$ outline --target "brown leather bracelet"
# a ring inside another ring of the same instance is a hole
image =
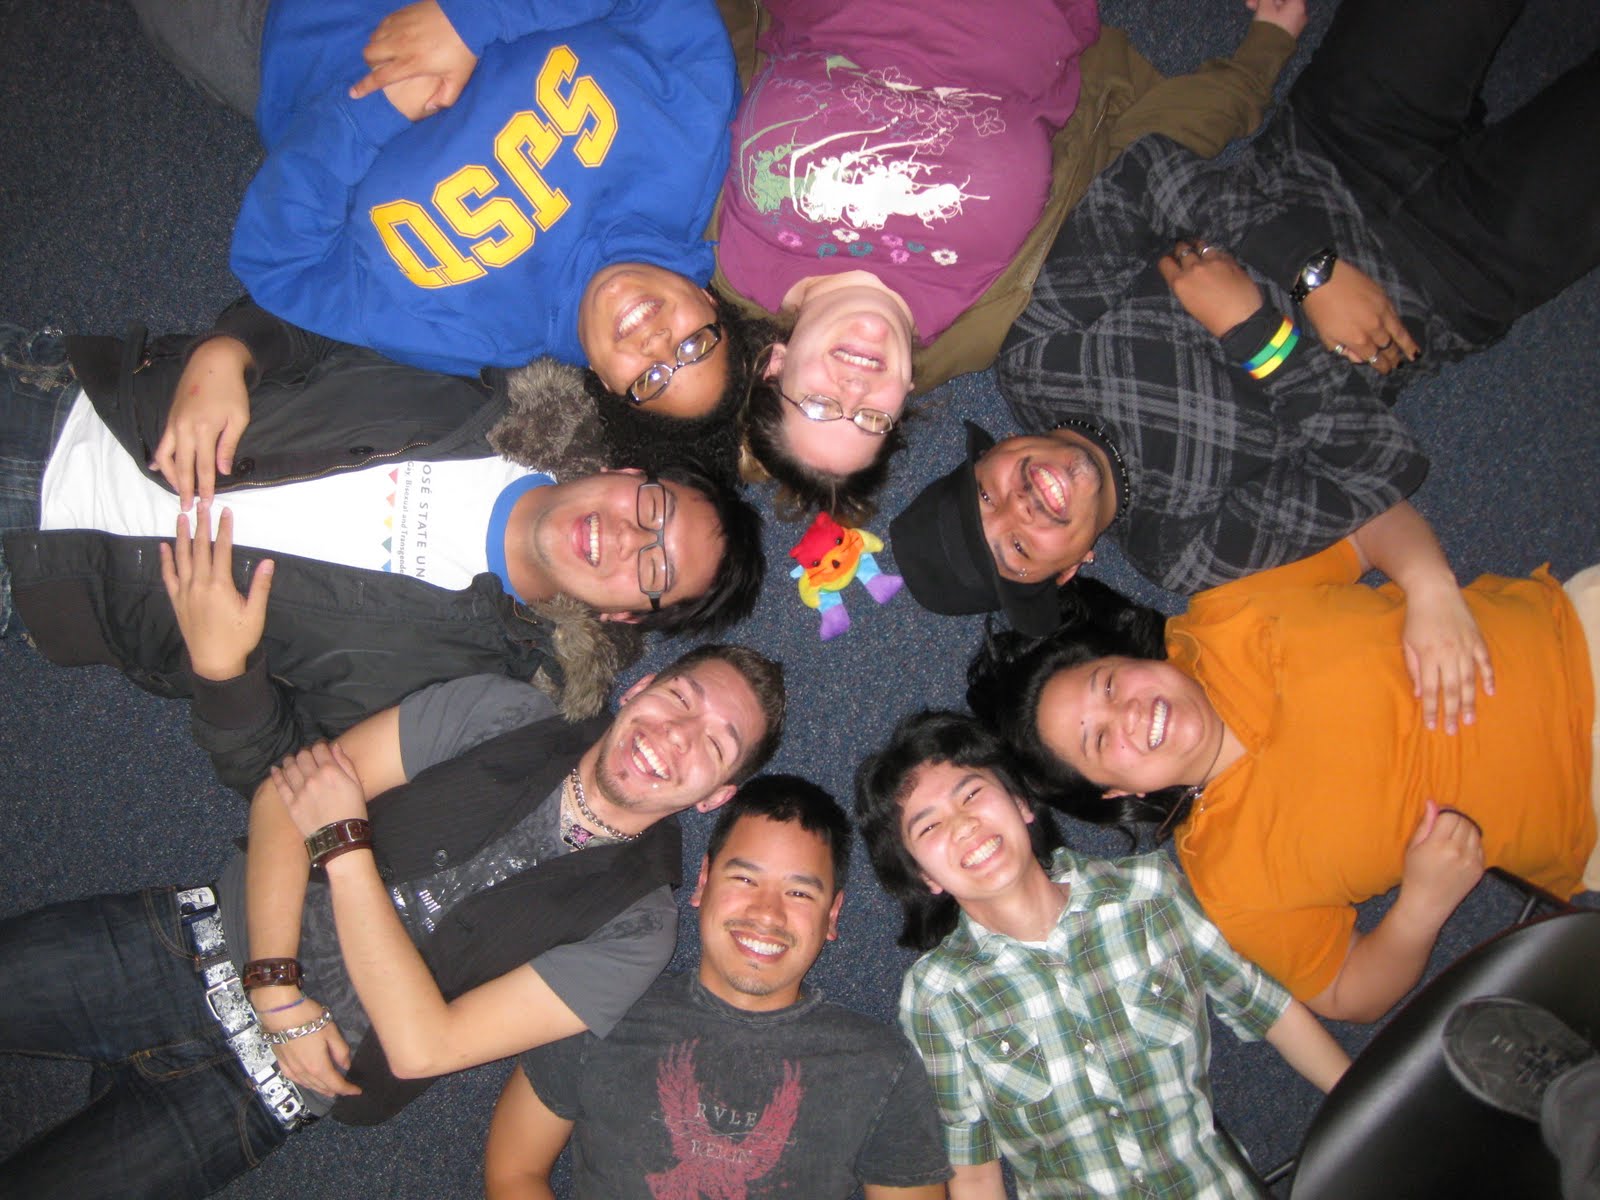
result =
[[[336,857],[353,850],[370,848],[372,844],[371,824],[367,819],[353,818],[333,822],[317,830],[304,840],[312,866],[322,866]]]
[[[269,986],[298,986],[302,978],[301,962],[294,958],[267,958],[252,960],[246,963],[241,979],[242,985],[246,991]]]

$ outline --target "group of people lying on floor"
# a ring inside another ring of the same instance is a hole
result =
[[[250,292],[199,338],[7,338],[3,428],[25,484],[5,496],[1,612],[59,664],[112,663],[145,689],[190,700],[194,731],[224,781],[251,798],[248,845],[212,884],[64,903],[0,922],[0,1049],[82,1057],[100,1065],[94,1102],[0,1164],[0,1183],[20,1194],[206,1196],[318,1117],[383,1122],[442,1074],[517,1056],[489,1132],[485,1182],[493,1197],[549,1195],[549,1171],[567,1142],[581,1196],[1003,1197],[1002,1159],[1024,1195],[1251,1196],[1254,1183],[1210,1111],[1207,1006],[1326,1091],[1349,1061],[1314,1016],[1376,1021],[1419,980],[1441,925],[1490,865],[1567,896],[1600,883],[1594,797],[1600,577],[1457,580],[1410,496],[1429,463],[1392,407],[1401,388],[1487,344],[1600,261],[1600,156],[1577,154],[1600,98],[1596,52],[1498,124],[1481,123],[1478,88],[1521,3],[1349,0],[1265,131],[1220,166],[1209,157],[1256,126],[1306,19],[1304,0],[1249,0],[1251,28],[1234,56],[1166,80],[1085,0],[1018,0],[1003,16],[963,3],[769,1],[742,63],[711,0],[592,0],[555,12],[513,0],[234,0],[133,0],[149,36],[202,87],[256,118],[267,154],[239,215],[232,264]],[[853,832],[835,801],[803,778],[758,774],[784,729],[783,670],[750,648],[708,642],[604,704],[646,633],[717,635],[750,613],[765,575],[758,516],[739,480],[773,476],[790,503],[859,519],[902,443],[910,396],[998,359],[1001,390],[1025,433],[999,440],[969,423],[966,458],[892,519],[890,548],[916,599],[936,613],[1004,613],[968,670],[970,714],[913,712],[856,773],[856,813],[878,880],[904,910],[902,944],[924,952],[903,982],[900,1035],[805,991],[802,980],[837,927]],[[692,893],[701,929],[698,967],[668,978],[683,863],[676,813],[720,810]],[[1170,621],[1076,575],[1106,533],[1150,579],[1195,598]],[[1049,810],[1169,835],[1177,852],[1106,862],[1064,848]],[[1399,886],[1389,913],[1363,933],[1353,906]]]

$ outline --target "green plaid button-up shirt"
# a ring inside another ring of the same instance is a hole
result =
[[[989,931],[963,915],[956,930],[908,971],[901,997],[899,1021],[927,1063],[952,1164],[977,1165],[1002,1156],[1010,1162],[1024,1199],[1103,1196],[1178,1197],[1188,1200],[1258,1195],[1241,1166],[1214,1129],[1208,1077],[1209,1031],[1204,1000],[1208,995],[1225,1022],[1246,1041],[1259,1038],[1283,1015],[1291,997],[1281,986],[1236,954],[1202,912],[1178,869],[1163,855],[1148,855],[1112,862],[1081,857],[1064,848],[1052,862],[1051,878],[1071,884],[1067,908],[1041,948]]]

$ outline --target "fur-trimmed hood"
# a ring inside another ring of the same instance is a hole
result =
[[[488,433],[489,444],[498,452],[523,465],[548,472],[561,481],[610,469],[601,423],[585,391],[581,370],[551,359],[541,359],[521,368],[500,372],[495,384],[508,403],[508,412]],[[529,611],[551,627],[551,649],[560,667],[560,679],[544,669],[532,681],[555,699],[566,719],[577,720],[601,712],[617,674],[641,656],[643,634],[626,622],[601,621],[588,606],[567,596],[527,604]]]

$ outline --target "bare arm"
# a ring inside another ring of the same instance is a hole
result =
[[[522,965],[447,1002],[400,921],[370,849],[342,854],[327,864],[337,932],[349,976],[397,1077],[430,1077],[470,1067],[580,1032],[587,1026],[530,966]],[[317,744],[275,768],[272,777],[302,837],[334,821],[367,816],[366,797],[402,781],[388,774],[370,779],[340,745]],[[399,774],[398,716],[392,716],[393,761],[383,760],[380,767]]]
[[[1481,679],[1485,695],[1494,695],[1493,669],[1487,647],[1448,562],[1429,524],[1408,501],[1402,501],[1358,528],[1350,537],[1364,566],[1380,570],[1403,589],[1407,599],[1402,648],[1415,695],[1421,700],[1426,727],[1436,729],[1441,706],[1446,733],[1456,733],[1459,722],[1471,725],[1475,719],[1476,686]]]
[[[1290,1066],[1324,1093],[1328,1092],[1350,1066],[1350,1058],[1305,1005],[1298,1001],[1291,1001],[1289,1007],[1267,1032],[1266,1038]]]
[[[955,1175],[949,1186],[950,1200],[1005,1200],[1006,1195],[1000,1163],[998,1159],[976,1166],[954,1165]]]
[[[484,1174],[487,1200],[555,1200],[549,1181],[549,1172],[572,1133],[574,1123],[553,1114],[536,1093],[519,1065],[508,1079],[496,1105],[486,1143]]]
[[[1442,925],[1483,874],[1484,866],[1480,832],[1469,818],[1452,810],[1441,810],[1431,801],[1407,848],[1399,896],[1377,926],[1369,933],[1354,932],[1350,949],[1336,978],[1326,989],[1306,1002],[1311,1010],[1330,1019],[1370,1022],[1379,1018],[1419,980]]]
[[[911,1187],[894,1187],[867,1184],[864,1188],[865,1200],[944,1200],[949,1194],[945,1184],[938,1183]]]

